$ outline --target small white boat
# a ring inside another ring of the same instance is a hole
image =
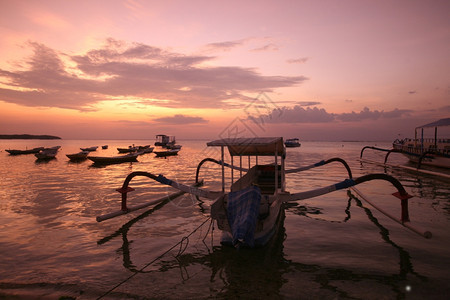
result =
[[[77,153],[71,154],[66,154],[67,157],[72,161],[78,161],[83,160],[87,158],[90,151],[82,151]]]
[[[91,146],[93,147],[81,148],[80,149],[80,150],[84,151],[93,152],[91,151],[96,151],[98,147],[99,146]]]
[[[137,161],[137,156],[140,155],[136,152],[127,154],[124,155],[107,157],[97,156],[88,156],[87,158],[92,161],[96,164],[114,164],[126,162],[132,162]]]
[[[56,146],[49,148],[45,148],[37,153],[35,153],[36,158],[40,160],[50,159],[55,158],[61,146]]]
[[[288,147],[300,147],[301,145],[298,138],[290,138],[292,139],[287,139],[285,142],[285,146]]]
[[[179,153],[180,149],[168,149],[170,150],[158,151],[154,151],[157,157],[164,157],[178,155],[178,151]]]

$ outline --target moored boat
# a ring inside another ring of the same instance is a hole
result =
[[[179,151],[182,147],[182,145],[176,144],[168,144],[170,145],[166,145],[165,148],[169,149],[176,150],[178,149]]]
[[[102,149],[108,149],[108,145],[104,145],[103,144]]]
[[[57,154],[59,149],[62,146],[53,146],[55,147],[45,148],[37,153],[35,153],[36,158],[39,160],[51,159],[55,158]]]
[[[292,139],[287,139],[285,142],[285,146],[288,147],[300,147],[301,145],[298,138],[290,138]]]
[[[106,157],[100,156],[88,156],[87,158],[92,161],[96,164],[114,164],[126,162],[132,162],[137,161],[137,159],[138,153],[134,152],[136,153],[131,153],[123,155]]]
[[[5,149],[5,151],[9,153],[11,155],[16,155],[29,154],[33,154],[37,153],[42,150],[46,148],[43,147],[39,147],[35,148],[22,150],[12,149]]]
[[[151,145],[146,145],[144,146],[139,146],[137,147],[137,151],[140,155],[150,153],[152,153],[154,149],[154,147],[149,146]]]
[[[411,161],[418,164],[428,165],[436,167],[450,168],[450,138],[438,137],[438,129],[441,127],[450,126],[450,118],[446,118],[427,124],[415,128],[415,135],[414,139],[407,138],[400,140],[398,139],[394,141],[393,146],[394,152],[399,152],[405,156]],[[430,138],[424,137],[424,130],[434,128],[434,137]],[[418,136],[418,131],[420,131],[420,136]]]
[[[180,149],[168,149],[170,150],[159,151],[155,151],[152,153],[155,153],[157,157],[164,157],[178,155],[178,151],[179,153]]]
[[[175,136],[170,136],[162,134],[158,134],[160,135],[156,135],[156,140],[154,144],[156,146],[166,147],[168,146],[175,145],[176,143],[176,141]]]
[[[88,155],[89,155],[90,151],[82,151],[77,153],[71,154],[66,154],[67,157],[72,161],[78,161],[82,160],[87,159]]]
[[[121,153],[130,153],[134,152],[138,150],[138,147],[137,147],[133,145],[131,146],[126,147],[128,148],[123,148],[121,147],[117,148],[118,152]]]
[[[82,151],[86,151],[90,152],[95,151],[97,150],[98,146],[91,146],[93,147],[81,148],[79,149]]]
[[[223,232],[221,242],[225,245],[232,245],[236,247],[253,247],[264,246],[273,237],[283,218],[284,204],[288,202],[303,200],[329,193],[337,190],[351,188],[355,185],[373,180],[385,180],[391,183],[399,192],[393,194],[401,200],[401,218],[395,221],[427,238],[431,237],[431,233],[414,229],[409,225],[408,202],[409,195],[398,180],[384,173],[363,175],[357,178],[353,178],[348,164],[340,158],[334,158],[307,166],[289,170],[285,170],[286,149],[281,137],[266,138],[242,138],[224,139],[208,142],[206,146],[221,147],[221,159],[205,158],[198,164],[195,185],[186,185],[167,178],[163,174],[155,175],[151,173],[139,171],[130,173],[126,178],[121,188],[117,190],[122,194],[121,210],[97,217],[99,222],[149,206],[169,201],[185,193],[189,193],[198,197],[213,200],[211,207],[211,218],[216,221],[219,229]],[[289,193],[286,189],[286,173],[295,173],[326,165],[332,162],[341,162],[348,171],[348,178],[335,184],[312,190],[298,193]],[[127,194],[133,190],[129,185],[132,179],[138,176],[144,176],[181,191],[134,207],[127,207]],[[200,184],[199,176],[202,165],[207,162],[212,162],[221,166],[222,180],[222,186],[221,191],[213,191],[195,186]],[[229,183],[229,192],[226,186],[226,181],[230,179],[225,173],[225,167],[231,168],[231,179]],[[228,149],[231,165],[225,162],[224,149]],[[248,158],[248,169],[242,167],[242,158]],[[239,158],[239,167],[234,165],[234,158]],[[235,181],[234,170],[239,173]],[[270,157],[274,159],[270,164]]]

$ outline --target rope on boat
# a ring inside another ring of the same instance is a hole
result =
[[[144,270],[155,262],[160,259],[171,251],[178,246],[180,246],[180,251],[179,249],[178,255],[182,254],[187,247],[187,244],[184,248],[182,252],[181,250],[183,247],[183,243],[186,239],[188,241],[190,236],[194,234],[196,232],[206,223],[211,219],[211,217],[207,217],[205,221],[203,222],[190,233],[186,236],[185,236],[177,243],[168,249],[163,253],[145,265],[140,269],[122,281],[116,285],[99,297],[96,299],[101,299],[109,294],[117,288],[131,279],[138,274],[143,272]]]
[[[404,221],[401,219],[397,218],[386,211],[382,209],[376,205],[371,201],[360,191],[355,187],[351,187],[349,191],[348,190],[348,195],[351,197],[356,198],[350,191],[350,190],[355,192],[358,196],[369,204],[377,210],[394,221],[405,227],[409,229],[415,233],[425,238],[429,239],[433,236],[431,232],[416,228],[416,227],[411,225],[409,221]]]

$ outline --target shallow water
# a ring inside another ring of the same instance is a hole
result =
[[[81,299],[94,299],[105,295],[103,299],[151,298],[162,299],[193,298],[250,298],[393,299],[445,299],[449,292],[450,247],[450,182],[398,169],[390,169],[358,161],[362,147],[369,145],[388,148],[390,143],[349,143],[303,142],[301,148],[287,148],[286,170],[338,156],[348,162],[355,177],[371,173],[387,173],[396,176],[414,197],[409,202],[411,223],[434,233],[432,239],[425,239],[394,222],[365,203],[350,197],[345,190],[290,204],[285,208],[285,219],[276,238],[263,249],[241,250],[219,246],[220,231],[208,220],[210,200],[199,201],[188,194],[160,207],[145,209],[99,223],[95,221],[96,216],[120,209],[120,194],[115,191],[131,171],[149,171],[185,183],[194,182],[197,164],[205,157],[220,158],[217,149],[206,149],[206,141],[179,141],[184,145],[178,156],[161,159],[150,153],[138,158],[139,162],[96,167],[88,160],[77,163],[70,163],[64,154],[79,152],[79,147],[109,144],[109,150],[99,149],[90,155],[117,155],[116,147],[126,147],[131,144],[149,144],[153,141],[0,140],[0,246],[2,257],[0,261],[0,295],[34,296],[49,299],[65,296]],[[342,164],[334,163],[299,173],[287,175],[287,191],[300,192],[336,183],[348,177]],[[359,185],[358,189],[384,209],[400,217],[400,200],[390,195],[396,190],[388,183],[378,180]],[[159,185],[146,178],[134,178],[130,185],[137,190],[129,194],[129,205],[133,206],[175,192],[170,188]],[[46,162],[38,162],[33,155],[10,156],[3,149],[19,148],[62,145],[56,159]],[[199,176],[205,180],[205,188],[220,190],[220,168],[211,164],[205,164]],[[367,150],[363,157],[382,162],[385,154]],[[408,163],[397,153],[391,157],[391,163]]]

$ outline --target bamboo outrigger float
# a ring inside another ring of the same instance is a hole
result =
[[[250,247],[256,247],[265,245],[275,233],[284,212],[284,203],[312,198],[342,189],[346,189],[371,180],[384,180],[389,182],[398,190],[393,195],[401,200],[401,218],[396,221],[417,233],[427,238],[431,238],[431,233],[417,229],[410,225],[408,209],[408,199],[412,197],[407,193],[399,181],[386,174],[370,174],[353,179],[351,171],[346,162],[339,158],[334,158],[308,166],[285,171],[286,150],[281,136],[269,138],[240,138],[215,140],[206,144],[212,147],[221,147],[221,159],[206,158],[200,162],[197,168],[195,185],[185,185],[172,180],[162,175],[155,175],[148,172],[134,172],[128,175],[119,191],[122,195],[122,202],[120,211],[97,217],[97,221],[103,221],[138,209],[170,200],[185,193],[212,200],[211,211],[211,216],[217,223],[223,233],[221,243],[228,245]],[[285,177],[287,173],[294,173],[325,165],[332,162],[341,162],[348,171],[348,178],[338,183],[321,188],[299,193],[290,193],[285,190],[286,186]],[[128,185],[135,176],[144,176],[163,184],[168,185],[180,191],[179,192],[136,207],[127,207],[127,194],[134,190]],[[222,185],[221,191],[211,191],[198,186],[203,182],[198,179],[202,165],[207,162],[215,163],[221,165]],[[226,191],[226,184],[225,167],[231,168],[231,181],[229,185],[229,191]],[[273,157],[273,163],[260,163],[259,160],[267,160],[259,157]],[[225,147],[229,153],[231,164],[225,163]],[[242,167],[242,161],[244,157],[248,157],[248,169]],[[234,170],[239,171],[239,177],[234,181]],[[235,157],[239,157],[239,166],[234,165]],[[375,206],[381,213],[386,214],[382,209]],[[366,197],[362,198],[367,201]]]

